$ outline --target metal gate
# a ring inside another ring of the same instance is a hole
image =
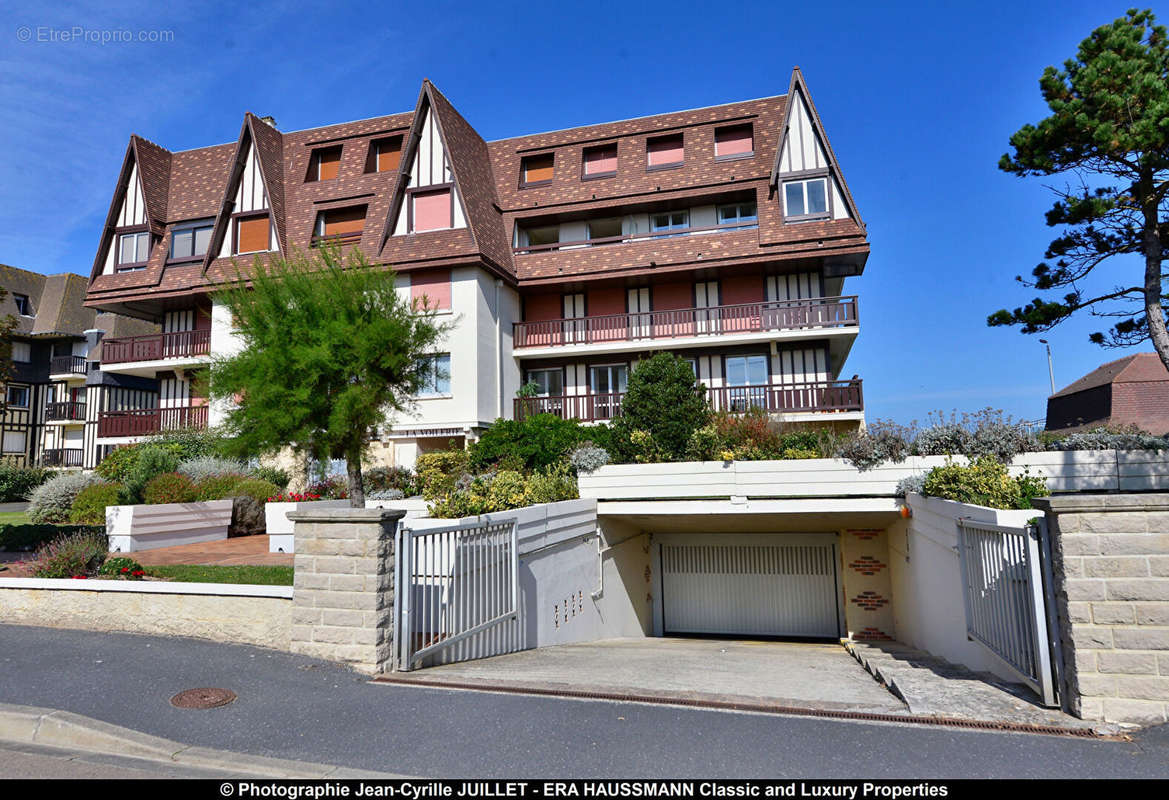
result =
[[[396,545],[396,578],[395,629],[398,669],[406,671],[422,666],[474,659],[519,650],[519,594],[516,520],[493,523],[476,523],[421,530],[399,527]]]
[[[960,518],[958,522],[959,548],[968,636],[986,647],[1000,659],[1026,684],[1038,693],[1044,705],[1057,705],[1053,664],[1059,661],[1052,654],[1059,644],[1052,639],[1044,586],[1050,586],[1050,577],[1045,581],[1044,566],[1050,562],[1042,556],[1041,529],[1036,525],[1014,528]]]

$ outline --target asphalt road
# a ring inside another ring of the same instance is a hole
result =
[[[0,779],[110,779],[215,778],[232,777],[232,772],[206,769],[197,769],[147,760],[96,754],[83,751],[24,744],[18,745],[0,744]]]
[[[1120,778],[1169,778],[1169,731],[1164,727],[1140,734],[1131,742],[1095,741],[1061,737],[882,724],[372,684],[365,677],[329,663],[275,651],[195,640],[0,625],[0,701],[66,710],[185,743],[252,754],[427,777],[648,777],[977,778],[981,777]],[[179,690],[201,687],[225,687],[240,697],[228,706],[202,711],[174,709],[167,700]]]

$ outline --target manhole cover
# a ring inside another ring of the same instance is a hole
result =
[[[222,706],[232,702],[238,697],[235,693],[229,690],[221,688],[195,688],[180,692],[172,697],[170,701],[172,705],[179,708],[198,709],[207,709]]]

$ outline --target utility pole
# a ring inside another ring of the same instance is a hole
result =
[[[1056,391],[1054,379],[1053,365],[1051,349],[1049,342],[1045,339],[1039,339],[1039,342],[1045,345],[1049,371],[1049,377],[1051,390],[1051,394],[1054,395]]]

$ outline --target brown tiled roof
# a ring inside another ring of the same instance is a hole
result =
[[[133,136],[134,148],[141,178],[145,207],[148,217],[148,223],[153,233],[160,236],[168,219],[167,212],[171,171],[171,154],[159,146],[141,137]]]
[[[283,138],[276,129],[249,112],[246,116],[252,135],[269,199],[269,205],[276,225],[278,242],[282,252],[288,252],[285,218],[285,185],[283,161]]]
[[[1057,392],[1051,397],[1061,397],[1105,385],[1119,383],[1169,381],[1169,373],[1156,353],[1139,353],[1106,363]]]
[[[171,157],[171,175],[168,205],[168,222],[178,222],[216,216],[222,198],[225,180],[235,148],[235,144],[225,144],[210,147],[173,153]]]

